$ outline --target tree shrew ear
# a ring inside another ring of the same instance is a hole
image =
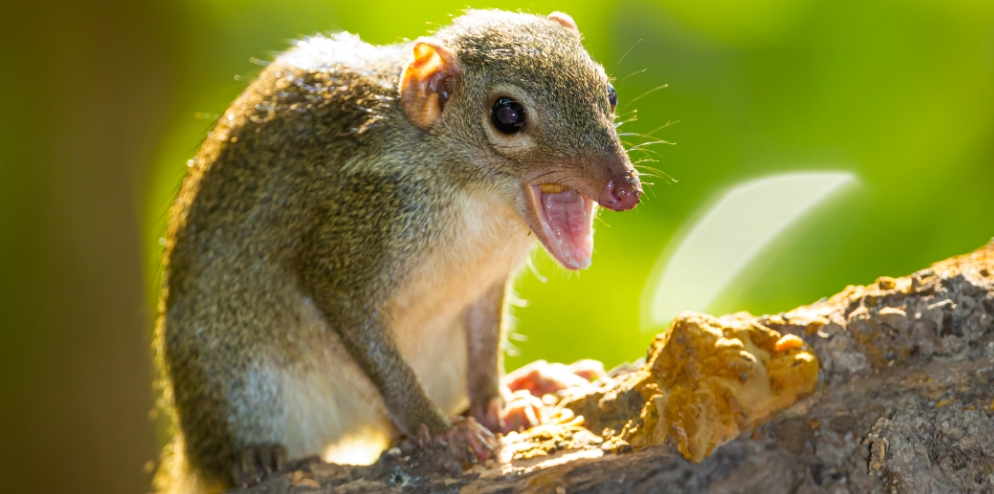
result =
[[[579,31],[577,25],[574,20],[571,16],[567,14],[562,12],[557,11],[549,14],[547,18],[562,25],[562,26],[575,32],[579,35]]]
[[[425,129],[429,128],[441,117],[442,111],[451,93],[454,89],[459,73],[455,57],[441,45],[430,39],[416,41],[413,50],[414,59],[407,66],[403,74],[400,85],[401,104],[408,118],[418,127]]]

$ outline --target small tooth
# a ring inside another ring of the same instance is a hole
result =
[[[563,192],[568,189],[566,186],[559,184],[541,184],[540,188],[543,193],[552,194],[558,194]]]

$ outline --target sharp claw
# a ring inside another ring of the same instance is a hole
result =
[[[286,466],[287,462],[287,453],[284,447],[278,445],[274,448],[274,452],[275,466],[277,471],[283,470]]]
[[[416,443],[420,449],[429,450],[434,447],[443,447],[453,454],[456,460],[465,467],[476,463],[485,461],[494,456],[494,452],[497,445],[496,436],[473,418],[473,417],[457,420],[445,431],[432,435],[424,425],[419,426],[417,435],[408,440]]]
[[[258,448],[257,452],[257,456],[258,464],[264,474],[268,474],[272,473],[273,469],[274,457],[273,459],[272,451],[267,448]]]
[[[478,430],[478,433],[482,435],[484,438],[489,439],[496,439],[496,436],[489,429],[485,428]]]
[[[428,428],[426,424],[421,424],[418,429],[418,438],[417,438],[419,446],[423,449],[429,448],[432,443],[432,439]]]

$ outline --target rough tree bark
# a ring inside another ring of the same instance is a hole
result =
[[[757,317],[741,314],[719,318],[685,313],[675,324],[706,324],[719,329],[746,326],[801,337],[820,360],[815,391],[759,425],[738,414],[733,422],[745,432],[725,442],[708,443],[711,454],[698,463],[685,459],[687,448],[680,449],[680,434],[648,431],[660,445],[651,446],[630,431],[642,430],[663,419],[647,418],[655,408],[644,406],[652,400],[632,376],[640,370],[638,364],[616,373],[598,388],[564,398],[560,404],[584,415],[590,432],[567,412],[546,426],[504,438],[501,459],[463,471],[446,451],[419,452],[409,455],[386,453],[375,466],[359,467],[325,464],[316,459],[306,460],[252,488],[234,491],[246,494],[314,492],[758,492],[994,492],[994,241],[973,253],[943,261],[905,278],[881,278],[866,287],[851,286],[829,299],[782,314]]]

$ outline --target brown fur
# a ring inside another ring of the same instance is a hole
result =
[[[530,250],[534,237],[520,212],[524,205],[523,185],[542,175],[588,194],[621,169],[631,169],[614,129],[605,73],[586,53],[576,32],[541,16],[472,10],[432,36],[458,59],[460,79],[436,124],[424,130],[411,124],[399,102],[398,82],[411,57],[412,43],[375,48],[348,34],[304,39],[266,68],[219,120],[195,159],[170,215],[156,349],[178,425],[173,462],[160,475],[160,489],[190,490],[192,485],[226,487],[242,448],[262,444],[283,444],[291,457],[322,453],[351,434],[370,433],[382,442],[425,423],[433,433],[449,428],[447,416],[497,397],[504,286]],[[494,94],[508,91],[535,110],[527,137],[514,142],[489,130],[487,116]]]

